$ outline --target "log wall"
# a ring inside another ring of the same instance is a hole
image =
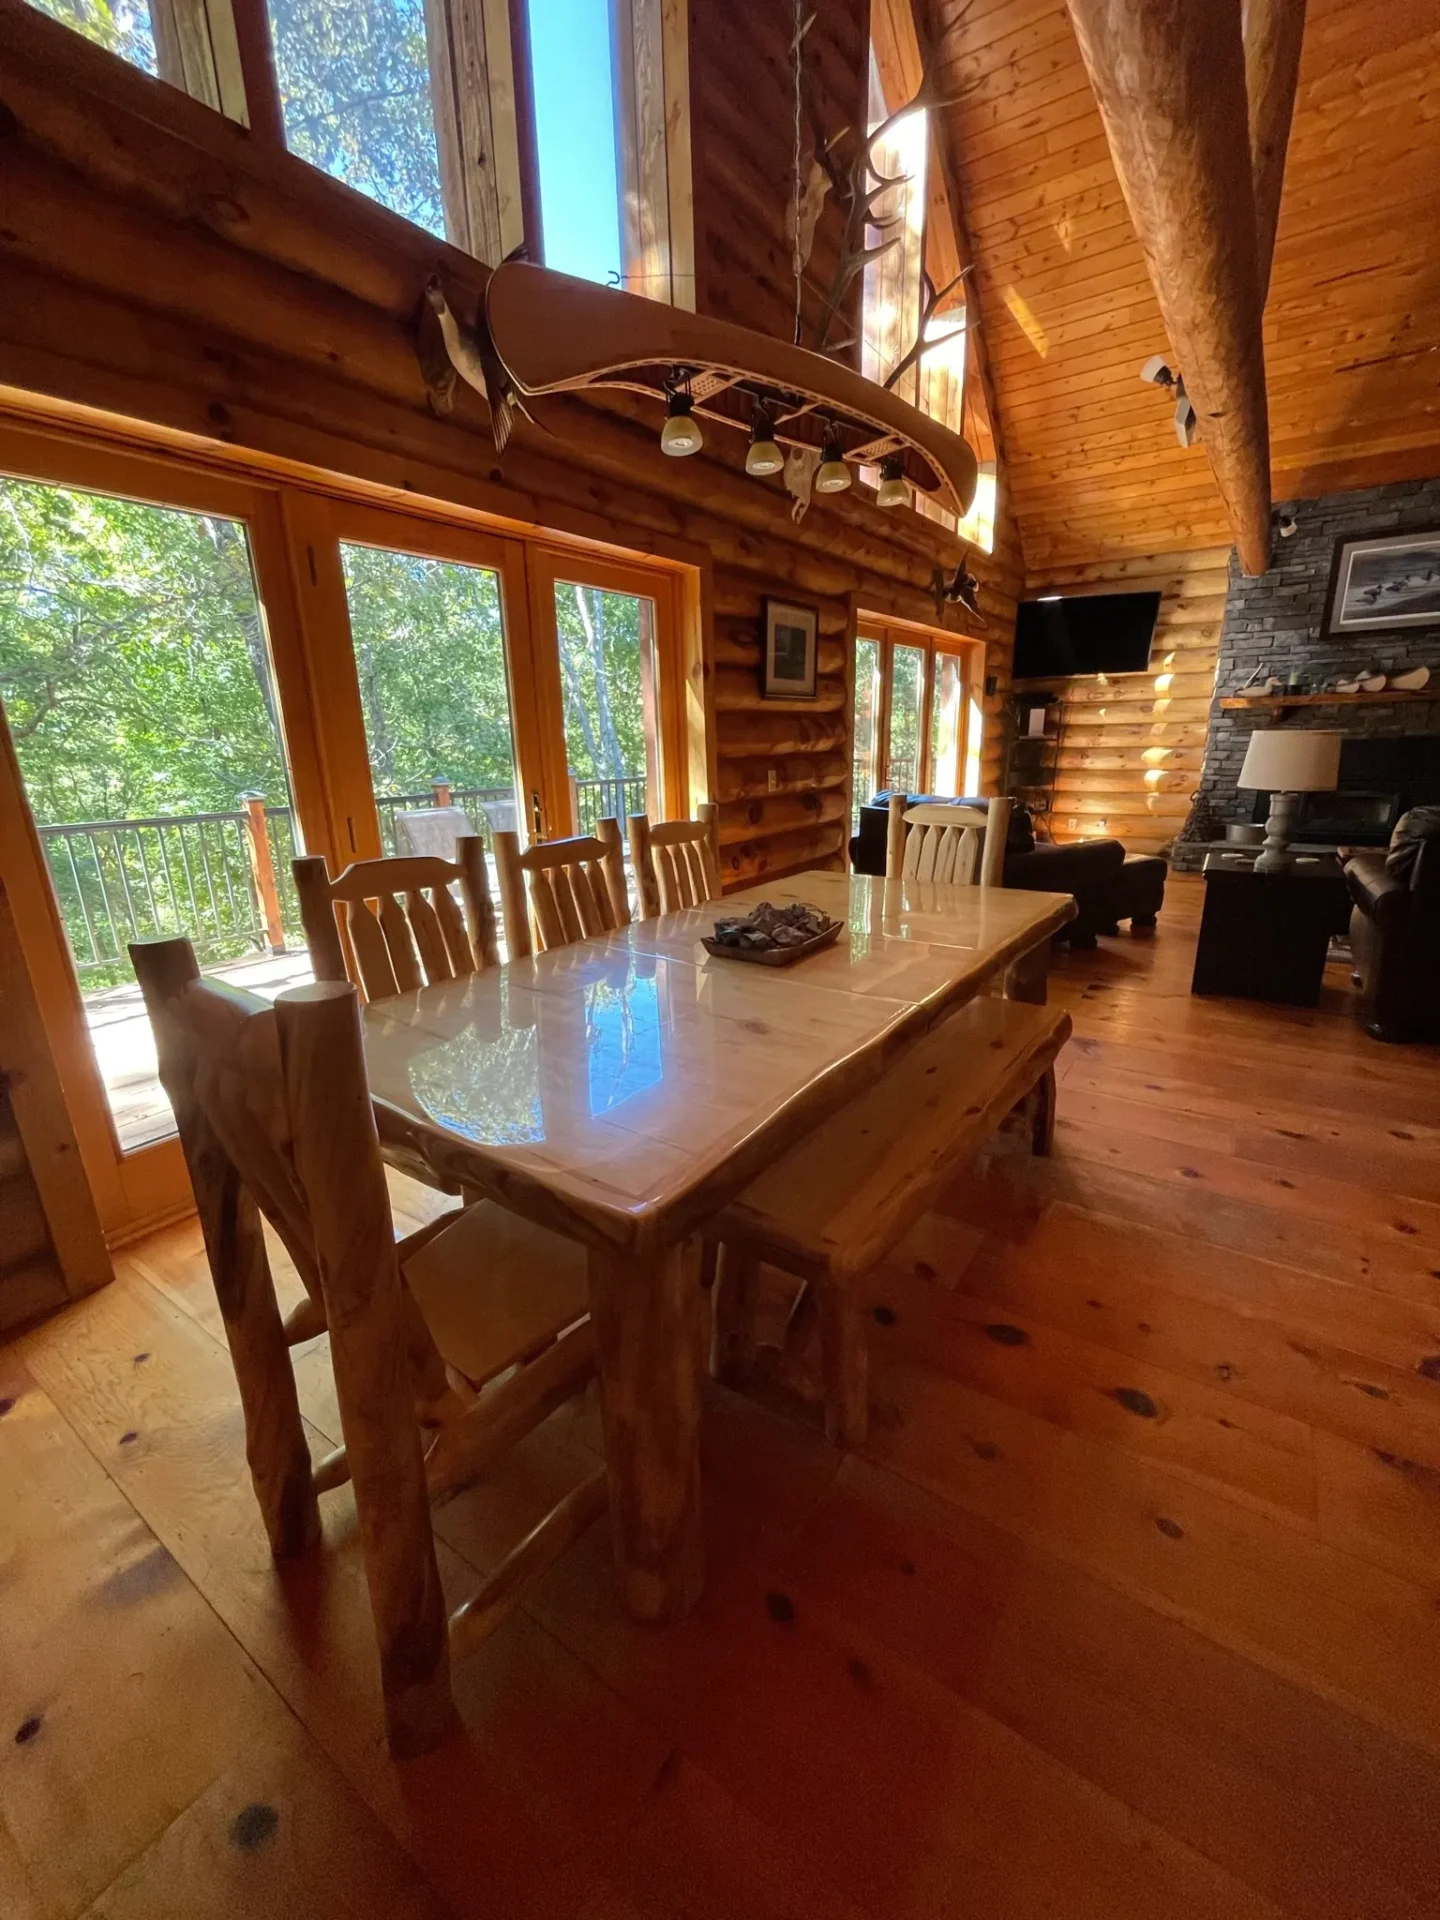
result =
[[[1062,699],[1064,724],[1050,827],[1058,840],[1111,836],[1122,839],[1132,852],[1158,852],[1182,825],[1200,781],[1228,586],[1229,548],[1219,547],[1062,569],[1027,579],[1026,597],[1053,592],[1161,591],[1161,599],[1150,668],[1147,673],[1025,682],[1026,688],[1054,690]]]
[[[785,340],[793,336],[795,298],[789,213],[794,161],[794,86],[790,47],[795,25],[792,0],[744,0],[743,6],[718,6],[711,0],[693,0],[690,7],[691,117],[697,273],[697,309]],[[805,155],[847,127],[858,130],[867,124],[869,0],[828,0],[824,7],[803,9],[815,16],[803,42],[802,139]],[[845,215],[832,191],[823,205],[803,283],[802,320],[806,345],[838,260]],[[836,148],[838,165],[855,151],[852,138]],[[858,314],[859,282],[852,287],[847,312]],[[848,357],[859,366],[858,340]],[[852,330],[837,323],[835,337]]]
[[[424,283],[438,267],[459,306],[473,311],[485,282],[478,264],[188,98],[117,61],[17,0],[0,0],[0,161],[8,186],[0,258],[7,293],[0,310],[0,403],[24,414],[38,395],[188,436],[189,444],[239,465],[389,490],[410,509],[426,499],[693,565],[699,570],[710,741],[727,883],[844,859],[850,753],[849,664],[856,609],[936,624],[933,573],[958,557],[953,537],[913,513],[884,513],[854,492],[814,505],[797,526],[783,490],[743,475],[743,438],[711,432],[704,454],[678,464],[659,454],[655,420],[624,398],[546,402],[543,433],[522,426],[502,461],[494,453],[484,401],[461,385],[452,413],[431,412],[412,341]],[[757,696],[762,606],[766,594],[815,602],[822,634],[818,699],[802,705],[765,704]],[[974,554],[998,694],[987,705],[987,765],[994,780],[1020,566],[1018,544],[1006,523],[993,560]],[[782,233],[790,172],[771,156],[743,176],[768,208],[770,241],[754,241],[761,270],[746,281],[714,275],[711,288],[750,288],[738,317],[779,331],[773,236]],[[705,108],[693,137],[698,200],[712,203],[733,135],[708,84],[714,21],[692,49],[692,100]],[[726,258],[717,226],[697,220],[697,269]],[[973,633],[969,618],[950,608],[938,625]],[[727,13],[725,37],[745,37]]]

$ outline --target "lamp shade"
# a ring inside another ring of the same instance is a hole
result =
[[[1282,729],[1259,729],[1251,735],[1238,783],[1241,788],[1273,792],[1331,791],[1337,787],[1342,735],[1335,732]]]

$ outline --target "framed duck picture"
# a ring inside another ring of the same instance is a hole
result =
[[[762,696],[769,699],[807,700],[816,698],[818,611],[815,607],[768,599],[764,601],[765,625],[762,665]]]
[[[1440,532],[1439,528],[1383,536],[1343,538],[1336,543],[1324,630],[1330,636],[1440,624]]]

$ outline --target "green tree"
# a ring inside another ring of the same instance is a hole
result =
[[[286,805],[288,794],[273,683],[244,530],[234,522],[48,486],[0,480],[0,692],[33,809],[41,823],[233,809],[241,792],[260,791],[273,806]]]
[[[341,550],[376,794],[423,792],[438,775],[459,787],[512,787],[515,778],[499,580],[492,570],[347,544]]]
[[[424,0],[271,0],[270,9],[287,144],[293,152],[439,236],[445,233],[436,136],[430,92]]]
[[[158,66],[150,10],[144,0],[119,0],[113,5],[106,0],[32,0],[40,10],[150,73],[157,74]]]

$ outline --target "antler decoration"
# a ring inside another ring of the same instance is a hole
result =
[[[928,270],[922,270],[923,289],[922,308],[915,341],[888,374],[883,385],[892,390],[907,371],[918,364],[930,350],[944,343],[948,335],[932,340],[927,337],[930,324],[949,295],[960,286],[973,270],[973,266],[966,266],[940,289],[936,289]]]
[[[875,148],[913,111],[939,109],[953,103],[951,98],[940,93],[934,65],[927,65],[919,87],[911,99],[882,120],[864,139],[850,167],[846,190],[847,216],[840,256],[814,334],[815,351],[831,351],[830,328],[855,277],[899,243],[902,236],[888,230],[903,224],[903,213],[877,216],[876,208],[887,192],[909,183],[910,175],[888,176],[875,161]],[[874,245],[866,245],[866,228],[873,228],[884,236]]]

